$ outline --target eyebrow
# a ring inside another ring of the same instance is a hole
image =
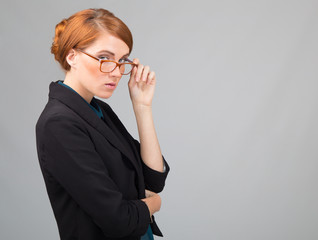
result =
[[[102,50],[100,51],[99,51],[95,54],[107,53],[113,56],[114,56],[116,55],[112,52],[107,50]],[[120,58],[127,57],[129,56],[129,53],[128,53],[124,55]]]

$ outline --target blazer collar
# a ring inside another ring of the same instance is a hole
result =
[[[110,127],[116,127],[113,125],[108,126],[103,120],[99,118],[96,114],[89,106],[85,100],[77,93],[57,83],[62,80],[60,80],[50,83],[49,88],[49,98],[57,99],[58,100],[69,107],[75,112],[89,124],[102,134],[110,143],[129,159],[135,168],[138,174],[140,174],[140,168],[139,163],[134,156],[133,152],[128,150],[130,149],[122,142],[120,140],[114,133],[117,130],[115,129],[112,130]],[[104,114],[108,114],[104,111],[103,112]],[[108,117],[104,116],[106,118]]]

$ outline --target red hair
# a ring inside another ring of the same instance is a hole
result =
[[[133,43],[132,35],[128,27],[118,18],[112,13],[104,9],[86,9],[74,14],[67,19],[63,19],[60,23],[56,25],[54,40],[51,47],[51,53],[55,55],[55,60],[59,62],[63,69],[67,71],[70,70],[70,66],[66,60],[66,56],[71,49],[77,48],[82,50],[94,42],[102,31],[106,31],[112,35],[124,41],[129,48],[130,53],[132,51]]]

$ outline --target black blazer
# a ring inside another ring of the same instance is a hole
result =
[[[107,103],[95,98],[102,110],[105,120],[100,119],[83,98],[75,92],[55,82],[51,82],[49,89],[49,99],[36,124],[36,139],[39,162],[52,208],[57,222],[61,240],[95,240],[118,239],[139,239],[146,231],[151,221],[149,211],[146,204],[139,199],[145,198],[145,188],[157,193],[163,190],[166,178],[170,169],[164,158],[163,159],[167,170],[163,173],[153,170],[143,163],[140,154],[140,144],[128,132]],[[160,231],[153,217],[152,230],[155,235],[162,236]]]

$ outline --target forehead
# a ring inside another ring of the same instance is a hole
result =
[[[97,38],[87,49],[93,53],[97,53],[103,51],[103,50],[111,52],[115,54],[115,57],[121,57],[124,55],[129,54],[129,48],[127,44],[124,41],[117,37],[112,35],[107,32],[102,32]]]

